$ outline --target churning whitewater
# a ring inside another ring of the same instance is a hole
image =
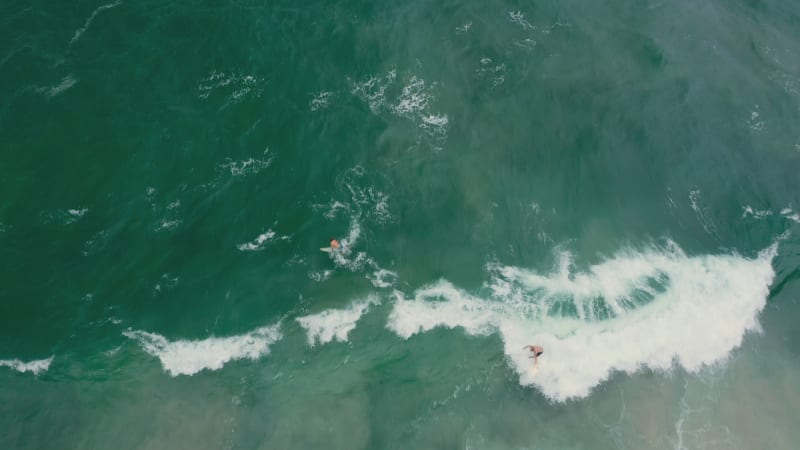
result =
[[[123,333],[126,337],[137,341],[148,354],[158,357],[165,371],[172,376],[183,375],[193,375],[204,370],[219,370],[229,361],[241,359],[257,360],[261,357],[268,354],[270,345],[281,338],[280,327],[276,326],[262,327],[242,335],[223,337],[212,337],[201,340],[180,340],[170,341],[163,336],[158,334],[137,330],[128,330]]]
[[[723,359],[741,342],[745,332],[758,330],[757,315],[764,307],[774,275],[771,262],[777,251],[777,244],[765,249],[754,259],[733,255],[688,256],[675,244],[670,242],[662,247],[652,247],[640,252],[629,250],[579,272],[573,271],[568,254],[561,254],[559,268],[545,275],[515,267],[491,265],[490,297],[486,299],[464,292],[445,280],[438,281],[415,291],[411,299],[396,291],[396,303],[389,319],[389,328],[404,338],[439,327],[460,328],[469,334],[477,335],[498,332],[502,337],[507,360],[518,374],[521,384],[535,386],[553,401],[561,401],[588,396],[592,389],[616,371],[631,373],[644,369],[667,371],[676,363],[691,373]],[[531,372],[532,362],[522,347],[532,343],[543,345],[547,352],[535,377]]]

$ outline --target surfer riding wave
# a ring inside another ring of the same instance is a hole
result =
[[[530,349],[532,356],[531,356],[534,360],[534,366],[538,365],[538,357],[543,354],[543,347],[536,345],[528,345],[522,348],[525,349]]]

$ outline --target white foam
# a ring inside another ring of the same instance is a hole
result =
[[[323,214],[327,219],[335,219],[338,215],[340,211],[346,211],[349,209],[347,205],[337,200],[332,200],[326,204],[313,204],[311,205],[314,210],[320,210],[324,211]]]
[[[385,288],[392,287],[395,283],[397,279],[397,273],[386,269],[381,268],[366,276],[374,286],[380,288]]]
[[[391,214],[388,203],[388,195],[383,193],[379,193],[374,196],[378,199],[374,204],[371,214],[379,223],[386,223],[391,220]]]
[[[219,370],[229,361],[241,359],[255,360],[269,353],[269,346],[282,337],[279,325],[262,327],[242,335],[218,338],[212,337],[202,340],[191,341],[185,340],[169,341],[163,335],[136,330],[126,330],[123,335],[138,342],[145,352],[159,358],[164,369],[173,377],[180,375],[193,375],[204,370]]]
[[[325,281],[329,279],[333,272],[334,271],[327,269],[329,270],[316,271],[312,271],[308,273],[309,278],[317,282],[321,282]]]
[[[78,80],[74,76],[70,74],[63,78],[58,84],[48,87],[43,87],[36,89],[37,92],[45,94],[49,98],[56,96],[64,92],[76,84]]]
[[[536,30],[536,27],[530,23],[526,18],[525,20],[524,14],[520,11],[513,11],[508,13],[510,21],[519,25],[525,30]]]
[[[95,9],[89,17],[85,22],[83,27],[77,30],[76,31],[73,36],[69,43],[70,46],[79,40],[82,35],[89,27],[96,16],[103,11],[109,9],[119,6],[122,2],[117,0],[116,2],[108,4],[103,5]]]
[[[323,91],[318,93],[313,94],[312,98],[309,104],[310,111],[316,111],[325,109],[329,106],[330,100],[334,93],[327,91]]]
[[[376,267],[375,263],[364,251],[355,252],[354,249],[360,237],[361,231],[361,227],[357,221],[352,220],[348,235],[340,241],[341,246],[337,251],[330,253],[335,264],[339,267],[345,268],[353,272],[359,271],[366,266],[371,267]]]
[[[689,196],[691,208],[695,211],[698,220],[705,231],[712,236],[718,236],[714,222],[711,219],[707,209],[700,204],[701,196],[701,192],[698,188],[690,191]]]
[[[742,218],[744,218],[749,216],[759,220],[772,215],[774,213],[770,210],[761,210],[755,209],[748,205],[743,207],[743,211]]]
[[[421,117],[420,127],[427,132],[433,137],[443,137],[446,135],[449,122],[448,116],[445,114],[428,114]]]
[[[324,214],[327,218],[331,219],[335,218],[339,210],[347,209],[346,208],[346,206],[342,203],[337,201],[333,201],[330,205],[329,210]]]
[[[537,43],[535,39],[531,38],[526,38],[524,39],[515,41],[514,43],[516,46],[526,50],[532,50],[536,47]]]
[[[316,343],[323,344],[336,340],[340,342],[347,342],[349,332],[355,328],[357,322],[361,317],[367,311],[371,305],[379,304],[379,300],[374,295],[364,300],[353,302],[348,308],[342,309],[329,309],[317,314],[300,317],[296,319],[303,328],[307,330],[308,344],[313,347]]]
[[[157,282],[154,288],[154,294],[160,293],[164,290],[168,291],[173,289],[179,284],[180,280],[180,276],[174,276],[169,273],[164,273],[161,277],[159,282]]]
[[[155,230],[155,231],[160,232],[167,231],[171,231],[177,228],[182,222],[182,221],[178,219],[170,220],[166,219],[162,219],[159,223]]]
[[[772,215],[772,211],[768,209],[762,210],[753,209],[752,207],[748,206],[742,206],[742,218],[750,216],[756,219],[763,219]],[[780,214],[785,218],[794,222],[800,223],[800,215],[792,210],[792,208],[782,208]]]
[[[341,247],[330,254],[331,258],[338,267],[345,268],[353,272],[359,271],[365,268],[379,269],[376,263],[363,251],[356,251],[357,244],[360,238],[362,230],[360,222],[366,220],[366,224],[384,224],[392,220],[392,214],[390,210],[390,199],[387,194],[368,184],[365,169],[360,166],[355,166],[342,172],[337,178],[337,186],[348,198],[344,202],[332,201],[328,204],[311,205],[316,209],[323,209],[325,217],[332,219],[338,216],[341,210],[350,216],[350,228],[346,237],[339,239]]]
[[[107,230],[102,230],[96,233],[88,240],[84,244],[82,253],[84,256],[88,256],[96,254],[105,248],[111,239],[112,235],[112,229],[105,229]]]
[[[215,92],[220,91],[227,94],[227,100],[237,103],[247,96],[258,98],[263,92],[266,81],[259,77],[247,74],[212,71],[210,75],[203,79],[198,86],[198,98],[206,100]]]
[[[62,223],[66,225],[71,225],[79,220],[89,211],[88,208],[79,208],[81,209],[76,209],[58,210],[52,213],[45,214],[45,221],[49,222],[52,221],[57,221]]]
[[[665,247],[623,252],[582,272],[574,272],[568,257],[562,257],[556,270],[544,275],[514,267],[496,266],[492,268],[491,299],[483,299],[463,291],[443,280],[415,291],[413,299],[407,299],[399,292],[387,326],[403,338],[438,327],[462,328],[469,334],[500,333],[509,365],[519,374],[521,385],[534,385],[553,401],[560,401],[587,396],[592,389],[616,371],[634,373],[642,369],[669,370],[675,361],[690,373],[721,361],[740,344],[745,332],[758,330],[757,314],[764,308],[774,274],[771,261],[776,253],[776,244],[753,259],[732,255],[687,256],[672,242]],[[529,344],[540,344],[546,349],[539,372],[532,378],[529,354],[521,348]]]
[[[766,122],[760,118],[759,106],[755,105],[754,109],[751,113],[750,118],[748,122],[748,126],[752,131],[759,132],[763,131],[766,127]]]
[[[8,367],[21,373],[30,372],[36,375],[47,371],[55,356],[51,356],[50,358],[25,362],[18,359],[6,360],[0,360],[0,367]]]
[[[425,81],[413,75],[408,84],[403,87],[401,95],[398,99],[398,103],[392,108],[397,114],[406,117],[411,117],[415,114],[425,110],[427,108],[430,96],[426,91]]]
[[[233,100],[238,100],[244,97],[251,92],[255,92],[256,97],[260,96],[263,89],[259,89],[255,86],[262,81],[251,75],[246,75],[241,78],[240,86],[229,96]]]
[[[446,136],[448,120],[447,115],[431,112],[429,107],[434,97],[431,93],[432,87],[437,84],[429,85],[421,78],[416,75],[412,75],[408,82],[403,88],[392,105],[391,100],[387,106],[386,97],[387,89],[394,83],[396,76],[396,71],[392,70],[385,77],[379,78],[371,77],[362,83],[354,83],[351,93],[368,102],[370,108],[373,113],[378,114],[386,110],[397,116],[411,120],[433,138],[432,143],[437,150]]]
[[[493,60],[486,56],[485,56],[480,59],[480,66],[476,71],[479,77],[484,78],[490,78],[492,86],[496,88],[497,87],[504,83],[505,79],[506,67],[505,63],[493,65]]]
[[[389,206],[389,196],[385,193],[372,186],[363,187],[365,180],[365,170],[360,166],[355,166],[343,172],[341,176],[337,179],[337,183],[348,193],[350,198],[348,204],[346,205],[337,201],[331,205],[326,217],[333,218],[339,210],[344,210],[348,212],[353,213],[357,216],[366,216],[381,224],[387,223],[392,218]]]
[[[270,229],[265,232],[259,235],[253,240],[250,242],[240,244],[236,247],[241,251],[259,251],[265,249],[265,244],[273,240],[277,233]]]
[[[236,177],[241,176],[253,175],[258,173],[267,168],[271,165],[272,159],[269,155],[269,149],[267,148],[263,153],[263,158],[259,159],[250,158],[245,160],[235,161],[227,158],[226,162],[221,165],[221,168],[228,170],[232,176]]]
[[[393,68],[384,77],[375,77],[371,76],[366,80],[360,83],[352,83],[351,93],[367,101],[371,111],[377,114],[381,109],[385,102],[385,94],[387,89],[394,81],[396,77],[396,72]]]
[[[781,215],[788,219],[797,223],[800,223],[800,214],[799,214],[795,212],[790,208],[785,208],[781,210]]]

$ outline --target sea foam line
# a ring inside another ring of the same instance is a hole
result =
[[[180,375],[193,375],[204,370],[220,370],[228,361],[243,359],[255,360],[270,353],[268,347],[282,337],[279,325],[258,328],[246,334],[226,337],[212,337],[201,340],[183,340],[169,341],[163,335],[137,330],[126,330],[123,335],[138,342],[145,352],[159,358],[164,369],[173,377]]]
[[[52,86],[46,87],[41,87],[36,89],[36,92],[43,93],[49,98],[51,98],[60,94],[69,89],[76,84],[78,80],[71,74],[65,77],[57,84]]]
[[[105,10],[113,8],[120,5],[122,2],[118,0],[113,3],[103,5],[95,9],[90,16],[85,22],[84,26],[76,31],[73,37],[69,43],[70,46],[74,44],[82,35],[88,28],[91,24],[95,17],[101,12]]]
[[[634,373],[643,369],[670,370],[675,362],[691,373],[725,359],[733,349],[740,345],[746,332],[759,330],[757,316],[765,305],[774,273],[771,263],[777,248],[775,244],[752,259],[734,255],[687,256],[673,244],[665,248],[655,248],[640,252],[622,253],[583,272],[571,273],[569,264],[562,264],[550,274],[541,274],[512,267],[504,267],[495,271],[490,286],[497,285],[492,299],[484,299],[466,292],[443,280],[417,290],[410,299],[399,292],[387,326],[404,339],[437,327],[460,328],[472,335],[498,334],[502,337],[508,364],[518,373],[521,385],[534,385],[554,402],[586,397],[592,389],[618,371]],[[532,361],[522,347],[529,344],[540,344],[546,349],[535,376],[531,373]],[[654,286],[649,298],[644,302],[624,301],[637,297],[641,286]],[[618,309],[605,315],[578,314],[596,307],[609,312],[614,302]]]

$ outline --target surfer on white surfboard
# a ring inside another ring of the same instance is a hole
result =
[[[532,356],[531,356],[534,360],[534,366],[538,366],[538,357],[543,354],[543,347],[536,345],[528,345],[522,348],[525,349],[530,349]]]
[[[327,247],[320,248],[320,250],[326,253],[332,254],[339,251],[341,249],[341,245],[339,241],[332,237],[330,239],[330,245],[331,246]]]

